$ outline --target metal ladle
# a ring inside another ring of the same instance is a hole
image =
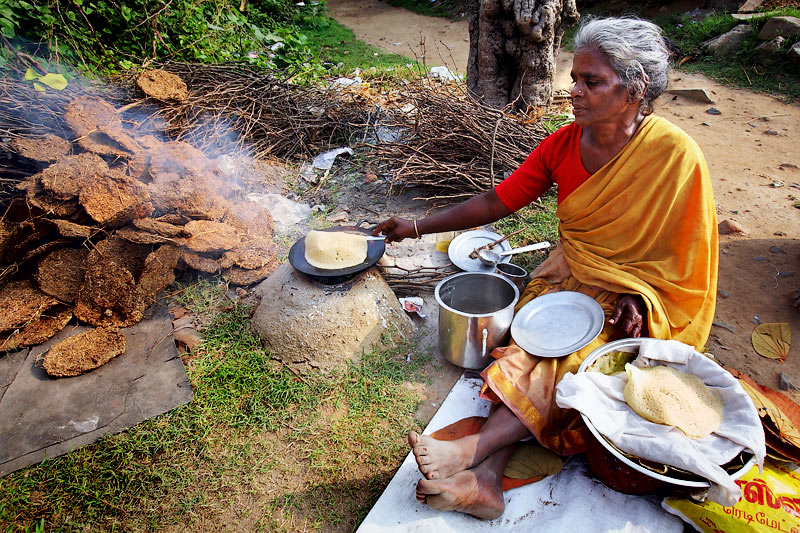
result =
[[[492,250],[487,249],[483,249],[478,252],[478,255],[481,262],[488,266],[493,266],[500,262],[503,257],[519,253],[531,251],[548,248],[551,244],[546,241],[537,243],[498,253]]]

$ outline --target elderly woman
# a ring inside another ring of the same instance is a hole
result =
[[[481,394],[498,405],[478,433],[453,441],[439,441],[411,432],[408,439],[423,477],[417,484],[417,500],[439,510],[456,510],[486,519],[501,516],[504,506],[500,485],[504,467],[518,441],[532,435],[545,447],[564,456],[584,451],[590,434],[575,411],[560,409],[554,403],[555,387],[565,373],[574,372],[589,352],[613,338],[647,336],[664,339],[676,339],[702,350],[714,316],[718,253],[715,207],[706,163],[697,144],[669,121],[652,115],[653,102],[667,86],[668,54],[657,25],[633,18],[610,18],[585,22],[576,33],[571,92],[575,121],[546,138],[518,170],[493,189],[445,211],[414,221],[391,217],[375,228],[391,242],[428,233],[462,229],[493,223],[535,200],[551,186],[557,183],[560,244],[537,270],[518,303],[517,310],[536,297],[554,291],[578,291],[597,299],[609,319],[599,338],[587,347],[561,358],[539,358],[514,345],[493,351],[496,361],[481,374],[485,382]]]

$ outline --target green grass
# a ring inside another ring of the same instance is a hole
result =
[[[546,240],[553,244],[557,244],[559,240],[557,227],[558,223],[555,213],[557,206],[557,195],[555,190],[551,189],[537,201],[493,224],[493,228],[500,234],[507,235],[524,228],[522,232],[509,238],[510,245],[514,248]],[[511,262],[524,268],[529,272],[534,269],[545,259],[546,255],[534,252],[514,255]]]
[[[308,46],[314,51],[317,58],[334,74],[347,75],[357,69],[364,71],[361,77],[378,76],[389,72],[401,77],[412,72],[412,68],[406,65],[414,66],[414,61],[400,54],[391,54],[356,39],[352,31],[330,18],[320,19],[314,26],[303,28],[304,33],[308,39]]]
[[[341,530],[353,529],[373,504],[405,454],[404,432],[419,425],[412,418],[420,398],[406,383],[421,380],[430,356],[419,352],[407,363],[406,352],[417,349],[410,345],[364,355],[360,361],[332,374],[292,372],[271,356],[248,329],[248,310],[237,306],[217,313],[196,356],[187,367],[195,396],[193,401],[117,435],[106,436],[96,443],[7,476],[0,481],[0,530],[158,529],[169,526],[202,528],[232,519],[230,513],[268,531],[314,529],[338,523]],[[186,302],[203,309],[218,296],[218,287],[210,283],[185,292],[208,293],[183,296]],[[295,480],[288,486],[281,485],[281,479]]]
[[[778,54],[773,58],[762,64],[755,49],[761,42],[756,35],[771,16],[780,15],[800,17],[800,8],[784,8],[772,12],[768,15],[753,18],[748,21],[740,21],[725,13],[715,14],[696,22],[682,15],[673,15],[655,20],[664,30],[666,35],[680,46],[686,56],[691,56],[691,60],[676,68],[683,71],[700,73],[710,78],[732,86],[779,96],[790,102],[800,99],[800,70],[788,61],[785,55]],[[719,59],[705,53],[700,44],[726,32],[735,26],[743,23],[749,23],[754,29],[753,35],[733,57],[728,59]],[[786,39],[783,50],[784,54],[792,44],[792,40]]]

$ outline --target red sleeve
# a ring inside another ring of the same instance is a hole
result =
[[[495,191],[502,203],[513,212],[521,209],[541,196],[555,183],[559,184],[559,202],[586,179],[589,175],[581,165],[579,153],[580,128],[573,123],[558,130],[544,139],[517,170],[495,187]]]
[[[540,143],[517,170],[495,187],[495,192],[500,200],[510,211],[514,212],[524,207],[538,198],[552,186],[551,173],[545,166],[542,158],[542,154],[550,143],[550,137],[547,137]]]

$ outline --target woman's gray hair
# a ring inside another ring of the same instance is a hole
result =
[[[642,98],[640,109],[646,115],[653,112],[653,101],[667,88],[668,59],[669,53],[663,39],[661,29],[653,23],[633,17],[618,18],[590,19],[582,23],[574,36],[575,51],[585,48],[596,48],[607,56],[611,65],[632,95]]]

